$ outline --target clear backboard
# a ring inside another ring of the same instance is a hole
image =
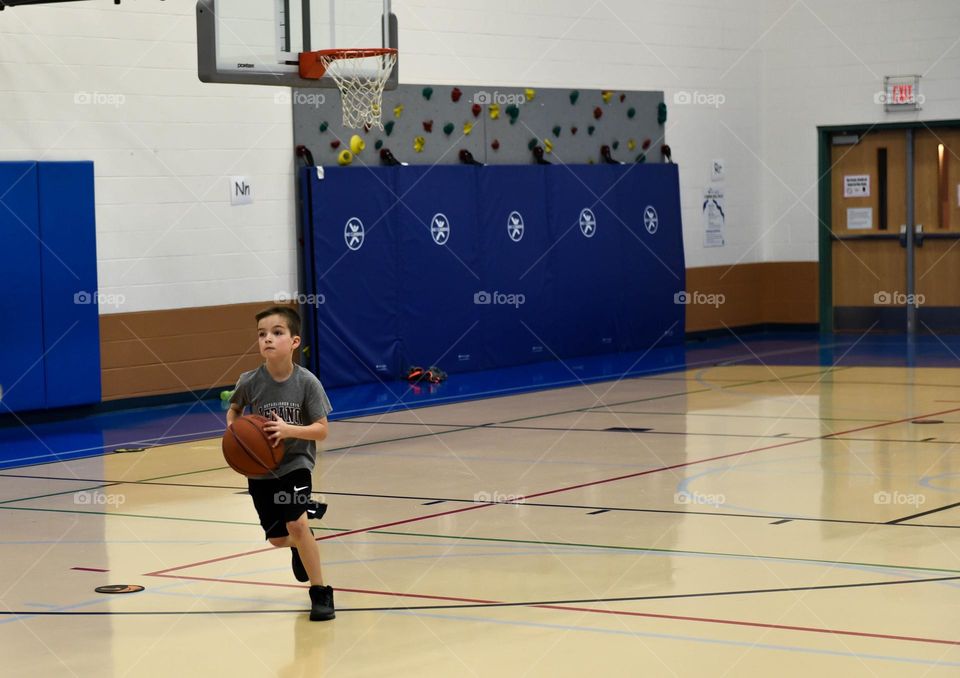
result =
[[[197,7],[198,76],[202,82],[285,86],[292,87],[336,87],[329,76],[316,80],[300,78],[298,62],[300,52],[337,48],[397,48],[397,22],[390,10],[391,0],[199,0]],[[395,67],[385,88],[395,89],[398,79],[398,67]]]

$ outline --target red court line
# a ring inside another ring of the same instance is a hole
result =
[[[723,624],[773,629],[839,635],[917,642],[943,644],[960,646],[960,641],[864,632],[801,626],[795,626],[713,618],[707,618],[611,610],[550,605],[537,606],[552,609],[630,616]]]
[[[914,420],[952,413],[960,411],[960,407],[937,412],[915,415],[898,420],[869,425],[849,430],[821,436],[821,438],[829,438],[842,435],[847,435],[865,430],[901,423],[909,422]]]
[[[907,422],[919,418],[925,418],[960,411],[960,407],[948,410],[918,415],[810,438],[803,438],[772,445],[696,460],[579,484],[527,495],[509,503],[520,503],[524,500],[642,476],[651,474],[759,452],[853,433],[865,430]],[[425,520],[436,517],[455,514],[500,505],[500,503],[482,503],[467,507],[341,532],[318,538],[317,541],[327,540]],[[274,550],[274,546],[177,566],[143,574],[143,576],[156,576],[171,572]]]
[[[317,538],[316,541],[320,541],[349,535],[367,532],[388,527],[416,522],[427,519],[479,509],[496,504],[489,504],[483,503],[446,511],[424,515],[419,517],[386,523],[370,527],[361,528],[354,530],[340,532]],[[271,546],[266,548],[249,551],[178,566],[144,574],[144,576],[159,576],[169,572],[227,560],[249,555],[276,550],[276,547]]]
[[[960,641],[835,629],[775,624],[737,620],[637,612],[550,604],[546,605],[530,605],[525,607],[544,609],[660,619],[741,626],[770,629],[860,637],[960,646]],[[337,588],[337,592],[346,592],[373,595],[495,605],[506,602],[501,601],[434,595],[390,592],[364,589]],[[174,579],[305,589],[309,587],[304,584],[289,584],[243,580],[160,574],[155,576]],[[431,611],[442,612],[444,608],[437,608]],[[404,611],[402,607],[397,611]]]

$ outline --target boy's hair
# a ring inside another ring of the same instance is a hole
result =
[[[291,336],[300,336],[301,328],[301,319],[299,313],[291,307],[287,306],[272,306],[256,314],[256,321],[258,322],[264,318],[274,315],[278,315],[283,317],[290,332]]]

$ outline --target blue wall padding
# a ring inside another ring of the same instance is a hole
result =
[[[304,250],[319,253],[314,257],[307,257],[304,265],[308,295],[321,302],[307,320],[312,334],[304,340],[312,345],[309,356],[313,370],[318,371],[314,360],[319,353],[323,358],[324,385],[330,387],[394,378],[400,371],[399,337],[400,263],[393,222],[395,210],[403,208],[394,196],[395,173],[382,168],[360,173],[327,172],[326,179],[318,183],[314,172],[305,172],[301,179],[302,194],[306,197],[304,214],[313,214],[331,227],[325,228],[304,228]],[[346,225],[350,219],[357,219],[364,225],[361,233],[351,232],[351,243],[363,243],[354,251],[347,246]]]
[[[2,254],[5,289],[0,298],[0,316],[6,324],[17,324],[16,344],[0,342],[0,383],[4,390],[0,412],[98,403],[101,397],[99,326],[97,287],[93,162],[0,162],[0,232],[4,245]]]
[[[41,408],[45,401],[43,353],[43,322],[41,300],[41,248],[39,228],[37,167],[33,162],[1,162],[0,168],[0,235],[4,246],[0,250],[1,270],[3,274],[3,292],[0,296],[0,318],[3,322],[5,340],[0,343],[0,385],[3,389],[1,412]]]
[[[324,297],[313,318],[311,366],[330,387],[400,377],[410,365],[437,365],[449,372],[497,368],[537,361],[651,348],[683,342],[683,306],[673,302],[685,283],[677,168],[673,165],[626,165],[622,166],[463,166],[356,168],[327,168],[321,181],[312,169],[303,172],[305,264],[309,290]],[[363,221],[363,242],[354,251],[347,248],[345,232],[351,218]],[[585,208],[593,214],[585,236],[580,217]],[[436,241],[438,218],[449,230]],[[657,213],[655,221],[644,216],[648,207]],[[517,232],[517,215],[522,223],[522,236]]]
[[[431,171],[438,168],[416,166],[397,173],[397,193],[401,203],[394,214],[399,243],[400,273],[400,321],[401,357],[404,365],[418,364],[425,367],[436,364],[450,373],[482,369],[483,334],[473,297],[481,290],[482,281],[479,226],[477,222],[477,168],[466,166],[445,167],[442,172]],[[445,244],[439,245],[434,241],[432,227],[443,224],[449,229]]]
[[[543,265],[550,256],[551,239],[544,196],[546,192],[546,167],[534,166],[503,166],[494,171],[480,170],[478,190],[481,197],[479,209],[483,253],[490,253],[483,262],[484,293],[523,295],[523,304],[519,305],[519,297],[512,303],[479,305],[476,309],[482,319],[483,335],[483,365],[487,368],[505,365],[516,365],[554,358],[547,345],[551,330],[561,319],[552,317],[552,311],[556,306],[554,283],[556,278],[549,265]],[[519,231],[511,215],[522,224],[518,241],[510,236]]]
[[[95,229],[94,167],[91,161],[75,162],[39,162],[40,230],[45,246],[40,253],[43,273],[43,308],[46,392],[46,408],[96,403],[101,399],[101,384]]]

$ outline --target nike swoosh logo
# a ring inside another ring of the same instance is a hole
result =
[[[294,488],[293,488],[295,492],[299,492],[299,491],[307,489],[309,486],[298,487],[294,486]]]

